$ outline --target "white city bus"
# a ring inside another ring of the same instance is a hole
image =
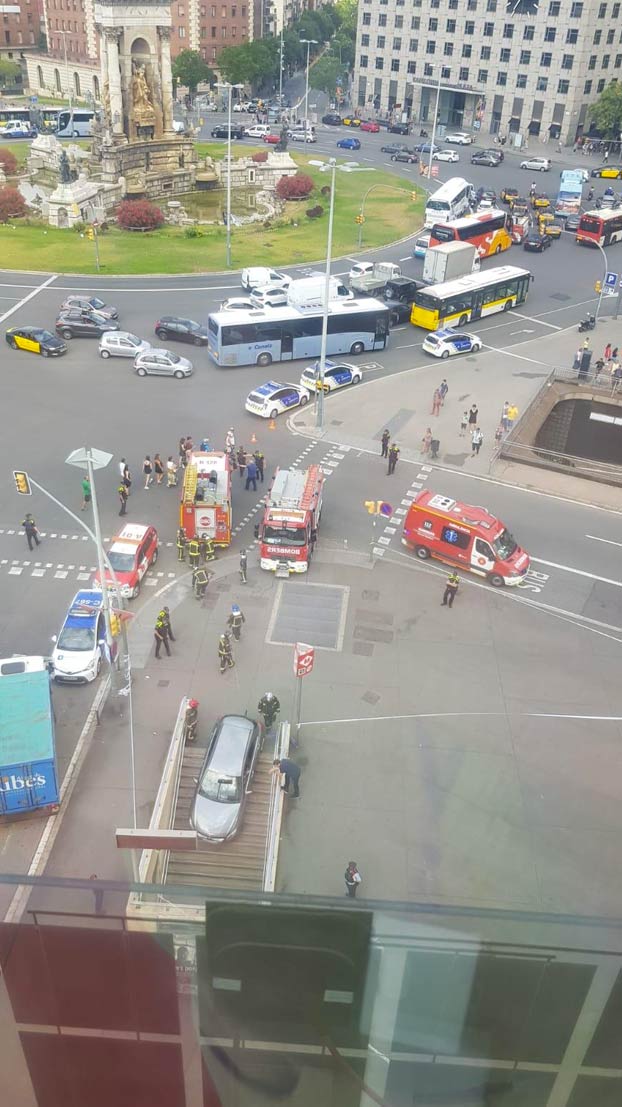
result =
[[[472,193],[473,186],[463,178],[455,177],[447,181],[434,193],[429,196],[425,208],[425,225],[430,226],[435,223],[445,223],[456,219],[470,212],[470,197]]]
[[[58,123],[56,133],[57,137],[90,137],[92,133],[92,123],[95,113],[91,110],[79,108],[74,109],[62,110],[58,112]]]
[[[268,365],[273,362],[298,359],[317,358],[320,354],[323,312],[317,309],[308,310],[287,306],[247,311],[227,311],[211,314],[208,318],[208,351],[214,361],[221,366],[245,365],[249,364]],[[329,303],[326,354],[355,354],[385,348],[388,340],[390,312],[386,305],[372,298]]]

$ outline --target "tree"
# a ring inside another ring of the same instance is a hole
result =
[[[350,33],[355,39],[356,35],[358,10],[358,0],[336,0],[333,6],[333,10],[339,21],[338,25],[341,30]]]
[[[174,79],[180,84],[187,87],[192,98],[196,95],[198,84],[207,83],[211,86],[215,83],[216,77],[215,73],[207,64],[199,52],[189,49],[185,49],[179,53],[173,62],[172,70]]]
[[[11,187],[5,187],[0,189],[0,223],[7,223],[11,218],[23,216],[27,213],[27,206],[21,194],[18,189]]]
[[[306,198],[313,191],[314,183],[311,177],[305,174],[297,173],[292,176],[285,176],[281,177],[276,186],[276,192],[280,199],[289,200],[296,200]]]
[[[314,89],[334,95],[337,85],[337,80],[340,79],[343,86],[347,86],[346,68],[340,64],[338,57],[328,54],[320,58],[313,66],[310,72],[310,83]]]
[[[117,209],[117,221],[120,227],[129,230],[155,230],[164,223],[164,216],[161,210],[155,205],[146,200],[125,200],[120,203]]]
[[[622,85],[617,81],[612,81],[604,90],[597,101],[590,110],[590,114],[599,131],[606,137],[618,140],[622,131]]]
[[[10,149],[6,147],[0,147],[0,165],[7,176],[14,176],[17,170],[17,159]]]
[[[272,84],[278,74],[279,44],[275,38],[264,39],[234,47],[224,47],[219,56],[219,68],[226,80],[232,83],[248,84],[255,93],[263,84]]]
[[[0,87],[13,87],[20,82],[21,72],[19,64],[7,59],[0,58]]]
[[[337,57],[344,68],[349,69],[353,67],[355,55],[355,42],[349,35],[340,31],[332,38],[330,50],[331,55]]]

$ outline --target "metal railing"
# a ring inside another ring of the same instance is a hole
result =
[[[169,746],[149,825],[149,830],[164,829],[171,829],[179,787],[185,744],[185,716],[189,698],[184,697],[181,701],[171,740]],[[170,853],[158,850],[144,850],[141,855],[139,865],[139,874],[140,882],[158,881],[164,884],[166,880],[166,874]]]
[[[269,807],[268,826],[264,859],[264,868],[262,888],[264,892],[273,892],[275,888],[277,866],[283,810],[283,793],[280,786],[280,776],[276,773],[272,778]],[[288,756],[290,741],[290,723],[285,721],[279,724],[274,752],[274,758],[282,758]]]

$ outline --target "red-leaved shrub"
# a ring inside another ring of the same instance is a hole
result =
[[[11,176],[15,174],[17,169],[17,160],[12,151],[5,147],[0,147],[0,166],[2,166],[6,175]]]
[[[161,210],[155,205],[146,200],[128,200],[121,202],[117,210],[117,221],[119,226],[127,230],[155,230],[164,223],[164,216]]]
[[[13,217],[24,216],[27,212],[27,206],[21,194],[18,189],[11,187],[5,187],[0,189],[0,223],[6,223]]]
[[[308,197],[313,190],[314,186],[312,178],[305,174],[297,173],[292,176],[284,176],[277,182],[276,191],[280,199],[287,200],[293,200],[302,199]]]
[[[253,154],[252,157],[253,162],[258,163],[263,163],[267,162],[268,158],[268,151],[260,151]]]

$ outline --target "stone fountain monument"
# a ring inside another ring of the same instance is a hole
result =
[[[170,48],[171,18],[170,4],[163,0],[95,0],[94,13],[100,41],[103,110],[93,145],[93,162],[97,165],[103,184],[120,186],[121,194],[129,198],[153,198],[189,192],[195,187],[196,155],[191,137],[176,134],[173,127],[172,73]]]

